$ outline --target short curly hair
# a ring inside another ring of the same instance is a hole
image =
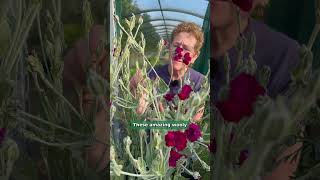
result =
[[[193,35],[197,41],[195,47],[194,47],[196,51],[197,52],[199,53],[204,41],[204,35],[202,29],[196,24],[192,22],[182,22],[184,23],[180,23],[173,31],[171,35],[171,41],[173,41],[174,37],[180,33],[183,32],[185,32],[193,34]]]

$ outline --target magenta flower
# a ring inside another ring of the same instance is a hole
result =
[[[243,11],[248,12],[252,9],[253,5],[253,0],[232,0],[232,2],[236,5]]]
[[[180,131],[169,131],[165,136],[166,146],[170,147],[174,147],[179,151],[184,150],[187,144],[187,139],[186,134]]]
[[[164,98],[168,101],[172,101],[175,95],[176,94],[170,93],[166,93],[168,94],[164,95]]]
[[[165,136],[166,146],[170,147],[171,146],[175,146],[175,136],[173,135],[175,135],[174,131],[168,131],[168,132]]]
[[[177,54],[175,55],[173,60],[175,61],[179,61],[182,57],[182,54],[178,53],[180,54]]]
[[[176,54],[181,54],[182,51],[183,53],[183,48],[179,47],[177,47],[175,51]]]
[[[175,146],[178,151],[184,150],[187,144],[187,139],[185,133],[184,133],[180,131],[176,131],[175,134]]]
[[[176,163],[182,156],[186,156],[184,155],[179,153],[172,149],[171,149],[170,153],[169,162],[169,166],[172,167],[176,167]]]
[[[244,117],[250,117],[253,113],[253,106],[256,101],[258,96],[265,94],[265,90],[251,74],[242,73],[230,82],[229,92],[229,96],[227,100],[223,101],[218,101],[216,105],[217,108],[220,112],[224,119],[228,122],[232,122],[237,123]]]
[[[191,61],[191,58],[190,53],[186,53],[184,56],[183,62],[187,65],[189,65]]]
[[[192,124],[189,124],[188,129],[185,130],[185,133],[189,141],[193,142],[199,139],[202,135],[200,128],[200,126],[194,123],[190,123]]]
[[[181,92],[178,94],[180,100],[185,100],[189,98],[190,94],[192,91],[192,89],[190,85],[184,85],[182,88]]]

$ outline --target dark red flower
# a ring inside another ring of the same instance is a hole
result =
[[[248,150],[242,150],[240,153],[239,160],[239,164],[240,166],[244,163],[247,158],[248,158],[249,154]]]
[[[179,47],[177,47],[175,51],[176,54],[180,54],[183,50],[183,48]]]
[[[165,136],[166,146],[170,147],[174,147],[179,151],[184,150],[187,144],[187,139],[186,134],[180,131],[169,131]]]
[[[182,156],[186,156],[179,153],[172,149],[171,149],[170,153],[169,162],[169,166],[172,167],[176,167],[176,163]]]
[[[247,117],[252,115],[253,111],[253,106],[259,95],[265,95],[265,90],[257,81],[254,76],[249,74],[243,73],[230,82],[229,96],[227,100],[223,101],[218,101],[216,106],[226,121],[231,122],[238,123],[243,117]]]
[[[175,135],[174,131],[168,131],[168,132],[165,136],[166,146],[171,147],[169,146],[174,146],[175,144],[175,138],[174,140],[175,136],[173,135]]]
[[[185,100],[189,98],[190,94],[192,91],[192,89],[190,85],[184,85],[181,90],[181,91],[178,95],[180,100]]]
[[[6,133],[6,129],[5,128],[1,128],[0,131],[0,144],[4,141]]]
[[[176,94],[168,93],[165,95],[164,94],[164,98],[168,101],[172,101],[175,95]]]
[[[187,139],[185,133],[184,133],[180,131],[176,131],[175,134],[175,146],[178,151],[180,151],[184,150],[187,144]]]
[[[202,135],[200,128],[200,126],[194,123],[190,123],[192,124],[189,124],[188,129],[185,130],[185,133],[189,141],[193,142],[199,139]]]
[[[236,5],[243,11],[248,12],[252,9],[253,5],[253,0],[232,0],[232,2]]]
[[[215,153],[216,153],[217,148],[216,139],[214,138],[210,140],[210,144],[208,146],[209,151],[210,149],[210,152]]]
[[[182,54],[177,54],[175,55],[173,60],[175,61],[179,61],[182,57]]]
[[[189,65],[190,61],[191,63],[191,58],[190,53],[186,53],[184,56],[183,62],[187,65]]]

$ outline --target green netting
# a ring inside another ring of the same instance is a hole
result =
[[[123,1],[116,0],[115,3],[115,11],[116,15],[118,15],[120,19],[122,18],[121,14],[122,8],[122,3],[121,2]],[[119,33],[120,29],[117,25],[116,28],[116,32]]]
[[[198,58],[195,62],[193,66],[194,69],[203,74],[205,74],[208,72],[210,61],[209,62],[210,56],[210,21],[204,21],[203,24],[202,28],[204,33],[204,43],[200,54]],[[210,6],[208,6],[206,11],[205,18],[205,19],[209,19],[210,17]]]
[[[124,1],[116,0],[116,14],[119,15],[120,19],[128,17],[134,14],[141,14],[148,17],[145,21],[141,29],[144,34],[146,38],[147,42],[152,42],[155,40],[159,40],[155,37],[159,36],[166,40],[170,39],[170,35],[172,31],[178,24],[182,22],[187,21],[193,22],[201,26],[204,32],[205,38],[204,44],[199,57],[193,66],[196,70],[204,74],[208,72],[209,67],[210,47],[210,20],[210,9],[207,1],[192,1],[188,2],[189,5],[185,7],[181,7],[177,6],[177,3],[170,3],[166,1],[154,0],[150,1],[146,0],[135,1],[129,0]],[[124,4],[128,2],[132,3],[137,8],[122,9]],[[184,3],[182,0],[176,0],[176,2]],[[192,8],[198,4],[198,8]]]

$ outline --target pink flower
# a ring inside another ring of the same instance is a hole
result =
[[[239,164],[240,166],[245,162],[249,155],[249,154],[248,150],[242,150],[240,153],[239,160]]]
[[[1,145],[3,141],[4,141],[6,133],[6,129],[5,128],[1,128],[0,131],[0,143]]]
[[[218,101],[216,105],[217,108],[220,112],[224,119],[228,122],[232,122],[237,123],[244,117],[250,117],[253,113],[253,106],[256,101],[258,96],[265,94],[265,89],[259,83],[255,78],[255,77],[249,74],[243,73],[232,80],[230,84],[229,91],[229,96],[227,100],[223,101]]]
[[[179,53],[183,52],[183,48],[179,47],[177,47],[175,51],[176,54],[181,54]]]
[[[182,156],[186,156],[179,153],[172,149],[171,149],[170,153],[169,162],[169,166],[172,167],[176,167],[176,163]]]
[[[185,133],[189,141],[193,142],[197,140],[202,136],[200,128],[200,126],[194,123],[190,123],[192,124],[189,124],[188,129],[185,130]]]
[[[189,65],[190,61],[191,63],[191,58],[190,53],[186,53],[184,56],[183,62],[187,65]]]
[[[190,85],[184,85],[182,88],[181,92],[178,94],[180,100],[185,100],[189,98],[190,94],[192,91],[192,89]]]
[[[232,0],[232,2],[236,5],[243,11],[248,12],[252,9],[253,5],[253,0]]]
[[[176,94],[168,93],[165,95],[164,94],[164,98],[168,101],[172,101],[175,95]]]
[[[185,134],[186,133],[184,133],[180,131],[169,131],[165,136],[166,146],[170,147],[170,146],[174,147],[179,151],[183,150],[183,148],[184,150],[187,144],[187,138]]]
[[[165,46],[169,43],[165,40],[163,41],[164,45]]]
[[[209,151],[210,149],[210,152],[215,153],[216,153],[217,148],[216,139],[214,138],[210,140],[210,144],[208,146]]]

